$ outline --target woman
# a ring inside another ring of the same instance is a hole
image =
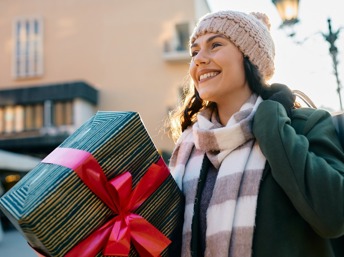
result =
[[[266,84],[274,72],[274,44],[269,32],[270,25],[266,15],[259,13],[247,14],[235,11],[222,11],[205,15],[196,26],[190,39],[190,51],[192,56],[189,73],[192,80],[183,105],[172,114],[171,121],[172,133],[178,140],[170,162],[171,171],[186,199],[182,256],[234,257],[317,257],[344,256],[344,155],[329,114],[325,111],[294,107],[295,98],[289,88],[280,84]]]

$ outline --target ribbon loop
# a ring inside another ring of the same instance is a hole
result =
[[[127,218],[125,217],[121,217],[120,215],[115,218],[115,221],[107,243],[105,248],[103,252],[103,255],[108,256],[116,254],[116,256],[128,256],[130,251],[130,234],[128,225],[123,219]]]

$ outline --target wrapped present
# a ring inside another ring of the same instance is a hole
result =
[[[23,178],[0,199],[0,208],[22,234],[33,248],[47,256],[81,256],[85,257],[104,256],[178,256],[180,252],[180,242],[184,208],[183,196],[162,160],[137,113],[133,112],[99,112],[83,125]]]

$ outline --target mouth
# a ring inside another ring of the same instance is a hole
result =
[[[200,82],[213,77],[217,76],[220,72],[210,72],[200,75],[198,80],[200,81]]]

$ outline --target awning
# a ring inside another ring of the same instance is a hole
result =
[[[22,172],[27,172],[34,168],[41,160],[41,159],[26,155],[15,153],[0,150],[0,170],[6,170]]]

